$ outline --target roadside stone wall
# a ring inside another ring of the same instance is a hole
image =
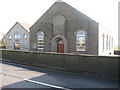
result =
[[[5,50],[0,50],[1,51],[2,51],[2,56],[1,58],[13,61],[20,62],[31,65],[37,66],[50,68],[54,69],[67,71],[79,73],[93,73],[97,74],[113,76],[117,77],[118,75],[118,57],[112,56],[101,56],[85,55],[75,55],[68,53],[70,54],[66,54],[50,53],[42,53],[34,51],[19,51]]]

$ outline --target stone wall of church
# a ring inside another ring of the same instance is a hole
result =
[[[82,20],[80,21],[81,20],[67,21],[66,27],[67,33],[66,31],[66,36],[68,43],[68,52],[70,53],[74,53],[78,54],[82,53],[93,54],[97,55],[98,49],[98,23],[94,22],[89,19],[85,19],[83,24]],[[83,30],[87,33],[86,36],[86,51],[84,52],[80,52],[76,51],[76,31],[77,31],[79,30]]]
[[[74,20],[66,21],[65,24],[64,28],[62,27],[58,28],[60,27],[58,26],[59,27],[54,27],[54,25],[52,21],[51,22],[41,23],[36,23],[33,27],[32,25],[30,36],[30,50],[36,51],[37,49],[37,40],[36,33],[40,31],[43,31],[45,33],[44,44],[44,51],[47,52],[54,52],[54,50],[50,49],[53,47],[50,45],[53,45],[51,41],[52,41],[53,37],[57,36],[56,35],[60,36],[61,35],[65,37],[63,38],[67,39],[63,42],[66,43],[67,47],[66,45],[66,51],[68,51],[64,53],[66,53],[85,54],[93,54],[97,55],[98,53],[98,23],[96,23],[96,22],[89,19],[90,18],[86,18],[82,20],[77,19],[79,20]],[[86,38],[86,51],[84,52],[81,51],[81,52],[76,51],[76,31],[79,29],[80,30],[84,29],[87,33]],[[62,31],[59,31],[60,29]],[[59,28],[59,30],[57,29]]]
[[[44,40],[44,52],[56,52],[56,42],[58,38],[62,39],[64,43],[64,49],[65,53],[69,53],[82,54],[80,53],[87,54],[93,54],[98,55],[98,23],[77,10],[69,5],[63,2],[56,2],[56,3],[52,5],[53,6],[49,8],[43,16],[40,17],[30,29],[31,30],[30,35],[30,50],[35,51],[37,50],[37,42],[36,33],[40,31],[43,31],[45,33]],[[86,33],[86,42],[85,51],[77,51],[76,48],[76,32],[79,30],[84,30]]]

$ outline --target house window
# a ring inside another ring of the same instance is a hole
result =
[[[15,39],[20,39],[20,34],[15,34]]]
[[[111,49],[113,49],[113,36],[112,39],[112,44]]]
[[[10,34],[8,38],[10,41],[12,38],[12,36]]]
[[[20,49],[20,43],[15,43],[14,45],[14,49]]]
[[[108,50],[108,34],[106,37],[106,50]]]
[[[37,40],[38,38],[38,43],[37,47],[38,51],[43,51],[44,47],[44,32],[40,31],[39,33],[38,31]]]
[[[27,39],[27,35],[25,33],[23,36],[24,39]]]
[[[105,48],[104,44],[105,40],[104,41],[105,37],[105,34],[103,34],[103,52],[104,50],[104,46]]]
[[[111,41],[111,37],[109,37],[109,50],[111,49],[111,45],[110,47]]]
[[[77,32],[76,38],[77,38],[76,46],[76,50],[79,51],[85,51],[85,32],[84,31],[81,31]]]

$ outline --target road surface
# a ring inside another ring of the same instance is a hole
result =
[[[0,87],[3,88],[51,88],[64,89],[68,89],[68,90],[72,88],[118,88],[118,80],[116,79],[103,77],[97,76],[92,76],[76,74],[67,72],[60,71],[47,69],[45,68],[40,68],[29,66],[23,65],[7,62],[1,62],[0,65],[0,80],[2,80],[2,83],[0,83]]]

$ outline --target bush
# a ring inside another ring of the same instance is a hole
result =
[[[0,48],[5,49],[7,47],[5,46],[0,46]]]

